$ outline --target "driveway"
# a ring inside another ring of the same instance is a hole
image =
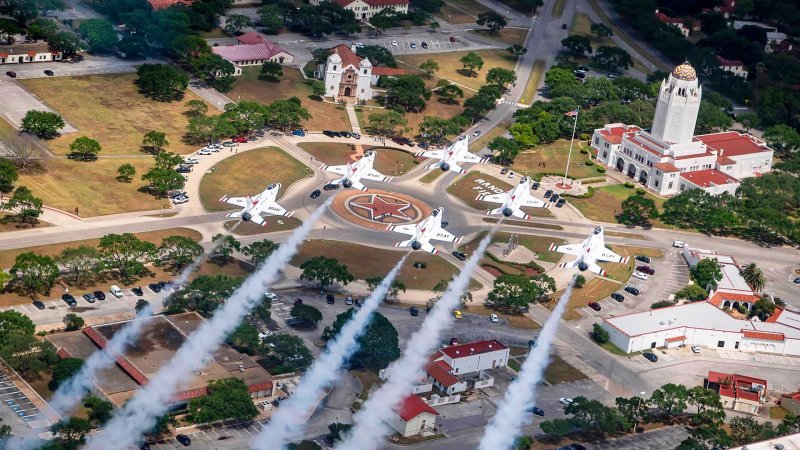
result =
[[[25,89],[18,83],[14,81],[6,79],[0,79],[0,96],[5,99],[0,105],[0,114],[18,130],[21,126],[21,122],[28,110],[53,111],[41,101],[41,100]],[[76,132],[77,128],[67,123],[60,131],[62,134]]]

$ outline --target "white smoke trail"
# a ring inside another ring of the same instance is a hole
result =
[[[270,421],[254,439],[250,446],[258,450],[282,450],[291,442],[300,438],[304,423],[304,419],[326,388],[340,376],[341,368],[358,349],[358,340],[367,328],[373,313],[377,310],[407,258],[407,253],[386,276],[365,301],[363,305],[341,329],[339,334],[302,378],[299,387],[291,397],[282,403],[276,413],[272,415]]]
[[[458,306],[462,294],[467,288],[471,277],[489,244],[497,226],[495,226],[482,241],[465,264],[460,272],[450,283],[446,291],[438,301],[420,328],[409,340],[401,358],[393,363],[388,370],[388,379],[378,390],[373,393],[354,417],[354,428],[336,448],[340,450],[364,450],[377,448],[383,444],[382,437],[387,434],[389,428],[387,423],[391,418],[394,410],[412,391],[412,384],[421,377],[425,366],[440,340],[442,331],[448,327],[453,319],[453,310]]]
[[[526,409],[535,404],[538,385],[550,360],[550,352],[560,320],[564,312],[573,288],[574,277],[562,295],[552,313],[544,325],[538,337],[534,348],[530,351],[526,360],[521,367],[518,376],[510,385],[506,392],[503,400],[480,442],[478,450],[506,450],[511,448],[520,432],[521,427],[529,422],[531,415]]]
[[[124,449],[140,440],[141,436],[155,425],[158,418],[166,413],[173,396],[178,390],[181,383],[193,376],[193,372],[204,367],[205,361],[258,303],[262,298],[265,289],[279,279],[281,270],[290,260],[311,230],[312,226],[324,213],[332,202],[332,196],[322,205],[274,251],[257,271],[247,279],[215,313],[211,319],[202,323],[189,337],[168,363],[107,423],[104,431],[92,436],[85,447],[90,450]]]

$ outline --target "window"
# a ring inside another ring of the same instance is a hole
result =
[[[605,148],[609,148],[609,145],[607,141],[605,144]]]
[[[722,348],[726,347],[725,346],[725,341],[718,341],[717,346],[717,347]]]
[[[596,136],[594,139],[594,143],[596,146],[599,142],[599,140]]]
[[[458,374],[459,368],[455,368],[454,370],[454,374]]]
[[[657,343],[656,342],[652,342],[650,346],[651,350],[652,349],[656,348]]]
[[[363,73],[366,75],[367,73],[367,69],[364,69]]]
[[[735,349],[739,349],[739,344],[741,343],[737,341],[736,343],[735,341]]]
[[[655,187],[658,187],[659,185],[659,181],[657,180],[656,179],[654,183]]]
[[[605,150],[603,153],[603,158],[607,158],[608,154],[607,150],[606,152]]]
[[[336,70],[337,68],[337,66],[335,65],[333,65],[333,70]]]

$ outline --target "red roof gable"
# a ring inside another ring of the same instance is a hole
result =
[[[448,372],[449,371],[437,363],[443,362],[445,367],[450,367],[442,361],[437,361],[430,364],[426,367],[426,371],[430,377],[431,377],[444,387],[447,388],[459,383],[459,379],[453,375]]]
[[[782,333],[780,333],[761,331],[743,330],[743,336],[746,338],[763,340],[780,341],[784,341],[786,336]]]
[[[423,412],[427,412],[435,415],[439,415],[438,412],[428,405],[419,397],[412,395],[413,396],[406,397],[402,403],[397,409],[397,411],[402,419],[406,422],[416,417]]]
[[[640,131],[642,130],[638,127],[633,125],[623,125],[619,126],[608,126],[600,131],[600,133],[604,138],[608,142],[612,144],[621,144],[623,134],[627,132]]]
[[[331,49],[332,53],[337,53],[342,60],[342,66],[345,67],[351,65],[355,67],[358,67],[362,59],[362,58],[357,55],[346,45],[342,44],[336,46]]]
[[[168,8],[177,4],[190,5],[192,2],[192,0],[147,0],[148,2],[154,10],[158,10]]]
[[[716,57],[717,60],[720,64],[720,66],[732,67],[737,66],[744,66],[743,62],[739,60],[728,60],[718,55]]]
[[[266,41],[261,35],[256,32],[249,32],[244,34],[237,37],[236,38],[239,43],[246,44],[256,44],[261,43]]]
[[[674,164],[664,162],[660,162],[655,164],[655,167],[660,170],[666,173],[679,172],[680,172],[680,168],[679,170]]]
[[[402,75],[406,73],[406,71],[400,68],[382,67],[373,67],[372,74],[376,75],[387,76],[391,76]]]
[[[754,303],[759,300],[759,297],[751,294],[741,294],[717,291],[712,296],[708,298],[708,302],[718,307],[720,307],[725,301],[729,301],[733,302],[737,301],[742,302]]]
[[[453,359],[501,350],[507,349],[508,348],[497,340],[490,340],[478,341],[459,345],[446,347],[440,350],[443,353]]]
[[[707,169],[698,171],[681,173],[681,177],[697,186],[705,188],[715,185],[722,185],[738,183],[738,180],[715,169]]]
[[[272,58],[279,53],[285,53],[291,55],[287,50],[280,46],[269,41],[265,40],[261,42],[252,44],[241,44],[225,46],[218,46],[212,47],[212,52],[232,62],[250,61],[257,60],[266,60]]]
[[[764,142],[748,134],[732,131],[724,132],[695,136],[695,138],[701,141],[710,148],[717,151],[719,156],[737,156],[771,151]]]
[[[782,394],[782,397],[787,398],[791,398],[795,400],[800,400],[800,391],[795,391],[797,392],[794,392],[786,394]]]

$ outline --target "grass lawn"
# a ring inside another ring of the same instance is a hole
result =
[[[137,190],[147,184],[139,178],[153,166],[153,158],[148,156],[124,158],[102,158],[92,162],[81,162],[65,159],[50,159],[45,162],[45,170],[20,174],[17,185],[24,185],[30,188],[36,196],[42,199],[45,205],[64,210],[72,213],[78,207],[80,216],[85,217],[127,212],[170,208],[169,200],[161,199]],[[117,168],[125,163],[133,165],[136,169],[136,174],[131,183],[116,182]]]
[[[476,16],[472,15],[466,11],[450,3],[444,3],[444,4],[435,15],[436,16],[452,24],[475,24],[476,20]]]
[[[278,198],[282,197],[291,184],[300,179],[311,175],[312,170],[282,150],[274,147],[246,151],[228,158],[215,165],[212,173],[204,174],[200,184],[200,197],[204,208],[210,211],[218,211],[236,209],[236,206],[218,201],[223,195],[236,196],[256,195],[265,189],[269,183],[282,183],[282,188]],[[252,168],[270,168],[263,172],[264,177],[253,177]]]
[[[461,85],[477,90],[485,84],[485,75],[489,69],[497,67],[513,70],[516,61],[516,57],[501,49],[495,50],[482,50],[474,52],[482,58],[484,62],[483,68],[470,77],[465,71],[463,74],[463,67],[459,59],[470,52],[464,51],[443,53],[435,55],[435,59],[441,69],[435,74],[440,78],[444,78]],[[427,54],[420,54],[416,55],[405,55],[398,58],[398,61],[417,67],[432,56]]]
[[[475,34],[504,43],[509,45],[518,44],[522,45],[525,41],[529,28],[504,28],[493,34],[490,30],[476,30],[472,32]]]
[[[535,13],[532,9],[529,3],[528,4],[523,0],[500,0],[500,4],[501,3],[509,7],[530,17]]]
[[[591,32],[592,21],[586,13],[578,12],[575,16],[572,26],[570,35],[579,35],[589,38],[592,48],[595,49],[601,46],[610,46],[615,47],[617,46],[610,37],[599,38]],[[635,59],[633,67],[647,75],[653,72]],[[581,64],[589,64],[592,60],[588,58],[575,59]],[[562,3],[562,12],[564,0],[557,0],[554,10],[558,3]],[[620,35],[622,39],[627,41],[624,36]],[[616,27],[612,27],[617,35]],[[640,50],[639,55],[642,54]]]
[[[538,174],[559,174],[563,176],[568,156],[570,141],[561,139],[552,143],[537,146],[531,149],[521,152],[515,159],[510,168],[519,173],[531,176]],[[576,179],[597,176],[596,165],[590,167],[585,165],[585,162],[590,160],[590,155],[581,154],[576,144],[572,151],[568,176]],[[541,162],[545,165],[540,166]]]
[[[792,413],[786,409],[781,406],[777,405],[775,406],[771,406],[769,410],[769,415],[771,419],[779,420],[783,420],[787,415]]]
[[[185,102],[201,98],[187,89],[183,101],[161,102],[149,99],[140,94],[134,82],[136,74],[112,74],[73,77],[43,78],[19,80],[22,84],[78,128],[79,132],[62,136],[48,142],[49,149],[55,154],[67,154],[69,145],[75,138],[84,135],[99,141],[102,147],[101,155],[126,155],[141,154],[140,148],[144,133],[153,130],[165,132],[169,144],[167,150],[182,154],[196,150],[195,146],[186,145],[181,141],[189,119],[183,114],[186,110]]]
[[[406,252],[373,248],[347,242],[315,240],[310,240],[303,244],[298,252],[292,259],[291,264],[299,267],[305,260],[321,255],[338,259],[340,263],[345,264],[356,278],[361,280],[375,276],[385,276]],[[414,252],[410,257],[398,276],[398,280],[404,283],[408,289],[418,289],[431,290],[440,280],[448,280],[457,272],[457,268],[439,256],[424,252]],[[414,262],[423,262],[427,264],[427,269],[416,269],[412,266]],[[474,280],[470,280],[470,289],[480,288],[480,283]]]
[[[416,166],[415,159],[413,155],[408,152],[388,147],[373,147],[377,154],[374,166],[375,170],[387,176],[398,176],[404,174]],[[326,164],[333,165],[339,165],[354,161],[351,158],[355,153],[350,144],[338,143],[301,143],[299,146],[317,159]]]
[[[537,93],[545,71],[546,63],[542,60],[535,60],[532,67],[532,70],[522,95],[519,102],[528,105],[532,104]]]
[[[545,380],[552,384],[558,384],[586,379],[588,378],[585,375],[577,369],[569,364],[558,356],[553,356],[551,361],[545,370],[544,376]]]
[[[591,220],[606,222],[615,223],[616,219],[615,215],[621,210],[621,203],[630,196],[636,194],[636,188],[628,188],[621,184],[597,187],[592,198],[583,199],[573,198],[569,200],[582,214]],[[665,199],[654,196],[648,192],[645,196],[654,200],[657,208],[662,212]],[[653,224],[657,226],[661,223],[654,219]]]
[[[221,28],[215,28],[210,31],[200,31],[199,36],[204,39],[217,39],[229,37]]]
[[[470,139],[469,147],[469,151],[476,153],[483,149],[485,147],[496,137],[501,136],[506,133],[507,129],[510,124],[501,123],[500,126],[491,129],[476,139]]]
[[[524,315],[512,315],[504,314],[482,305],[475,305],[467,304],[465,308],[466,312],[487,316],[491,314],[496,314],[500,318],[506,321],[511,326],[516,328],[532,330],[537,330],[541,328],[541,325]]]
[[[445,172],[442,171],[437,169],[433,169],[428,171],[428,173],[420,178],[419,181],[423,183],[430,183],[436,180],[440,176]]]
[[[641,353],[642,352],[627,353],[609,341],[605,343],[598,345],[610,353],[621,356],[628,356]]]
[[[576,310],[586,306],[591,302],[605,298],[622,287],[619,283],[595,277],[590,280],[580,289],[574,289],[568,302],[567,311],[564,316],[567,321],[582,317]],[[551,295],[552,301],[550,307],[554,306],[556,302],[564,292],[560,290]]]
[[[518,235],[518,244],[539,255],[539,260],[550,262],[557,262],[561,257],[560,253],[548,251],[549,245],[554,242],[557,245],[563,245],[565,241],[555,238],[531,235]],[[472,240],[460,246],[457,250],[470,254],[476,249],[479,243],[485,236],[487,232],[481,232]],[[492,239],[492,243],[499,243],[504,244],[509,241],[511,234],[509,233],[497,232]],[[485,257],[480,264],[489,263],[495,265],[499,265],[497,262]]]
[[[563,13],[566,4],[566,0],[556,0],[556,1],[553,6],[552,12],[552,16],[557,17],[561,17]]]
[[[446,2],[468,13],[477,17],[479,15],[486,12],[491,12],[492,10],[484,5],[474,0],[446,0]]]
[[[301,101],[313,118],[303,124],[306,129],[318,131],[326,129],[339,130],[351,130],[350,124],[345,109],[337,109],[335,104],[308,98],[311,94],[311,89],[308,82],[297,69],[283,66],[283,76],[279,82],[268,81],[260,79],[260,65],[251,67],[244,67],[242,75],[238,77],[232,89],[227,95],[230,99],[242,99],[264,103],[269,103],[276,100],[297,96]]]
[[[490,190],[481,187],[476,180],[483,180],[490,183],[496,187],[506,191],[511,189],[512,185],[504,181],[480,172],[472,171],[457,179],[447,188],[447,192],[455,196],[465,202],[470,207],[481,210],[494,209],[503,205],[496,203],[491,203],[477,200],[478,193],[487,192]],[[522,209],[528,214],[535,217],[552,217],[548,209],[544,208],[530,208],[526,207]]]
[[[381,383],[381,381],[377,374],[367,369],[358,369],[350,372],[359,382],[361,385],[361,391],[358,397],[359,400],[366,401],[371,391]],[[356,408],[360,408],[361,403],[352,405]]]

